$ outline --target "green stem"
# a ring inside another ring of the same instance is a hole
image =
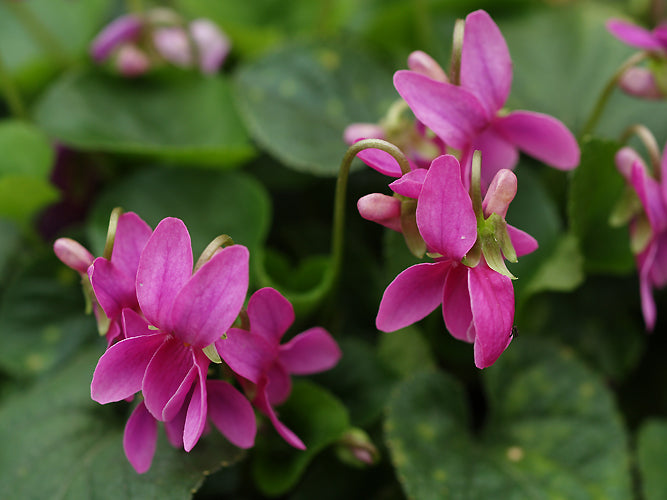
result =
[[[8,107],[12,115],[17,118],[27,120],[28,118],[27,112],[18,90],[15,85],[13,80],[10,75],[2,57],[2,53],[0,53],[0,89],[4,97]]]
[[[633,135],[638,137],[645,147],[649,155],[653,175],[656,180],[660,180],[661,174],[661,159],[660,148],[655,138],[648,128],[640,124],[634,124],[626,129],[621,136],[620,141],[623,144],[627,143],[628,141]]]
[[[603,90],[580,134],[581,139],[593,132],[602,114],[622,75],[629,69],[650,56],[649,52],[638,52],[629,57],[617,70],[611,78]]]
[[[19,1],[9,1],[4,3],[12,12],[16,18],[30,35],[33,39],[42,49],[45,53],[49,54],[62,66],[66,66],[70,64],[70,58],[60,42],[53,34],[34,13],[27,4],[29,2]]]
[[[339,171],[336,187],[334,202],[333,224],[331,240],[331,262],[319,283],[311,289],[303,292],[284,292],[285,296],[290,300],[296,309],[311,310],[336,286],[343,260],[346,198],[349,173],[353,160],[359,152],[370,148],[383,150],[395,158],[404,174],[410,172],[410,166],[408,160],[399,148],[389,142],[379,139],[366,139],[357,142],[349,147],[342,160]],[[263,256],[259,255],[256,262],[257,276],[262,286],[268,286],[280,289],[266,271]]]

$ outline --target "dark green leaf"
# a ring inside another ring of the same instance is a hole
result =
[[[630,499],[630,482],[625,431],[610,394],[601,381],[564,351],[558,351],[549,345],[518,339],[495,364],[483,372],[489,407],[484,426],[478,435],[472,435],[464,391],[455,380],[441,372],[422,371],[400,385],[389,404],[385,429],[392,459],[408,496],[422,500],[448,498],[548,499],[552,498],[585,499]]]
[[[95,364],[100,353],[97,348],[79,356],[59,373],[21,394],[5,400],[0,411],[0,439],[4,445],[0,448],[0,498],[40,499],[121,498],[142,500],[148,498],[173,499],[187,499],[198,488],[206,474],[222,465],[238,459],[240,451],[227,443],[215,432],[209,437],[202,438],[194,450],[189,454],[171,447],[161,437],[150,471],[142,475],[137,474],[125,458],[122,445],[123,423],[113,411],[126,403],[116,403],[116,408],[102,407],[90,400],[89,386]]]
[[[289,446],[271,429],[272,436],[260,436],[256,446],[256,455],[253,461],[253,475],[259,489],[267,495],[276,496],[288,491],[298,480],[311,460],[322,450],[338,440],[349,425],[349,419],[346,409],[339,400],[317,385],[302,380],[295,383],[289,400],[283,405],[279,407],[280,419],[301,438],[307,447],[303,452]]]
[[[667,420],[651,420],[643,424],[639,431],[637,447],[639,472],[641,473],[643,497],[646,500],[658,500],[667,498],[667,479],[664,473],[667,460],[667,451],[665,444],[667,441]]]
[[[245,66],[237,73],[236,86],[240,110],[251,134],[261,145],[291,168],[319,175],[336,175],[347,147],[343,140],[343,133],[347,125],[356,122],[377,122],[387,111],[393,100],[399,98],[392,86],[391,74],[363,52],[353,48],[311,44],[290,46]]]
[[[98,73],[78,72],[67,74],[50,87],[35,107],[35,119],[44,130],[62,142],[80,149],[139,155],[223,168],[237,165],[252,156],[253,150],[243,126],[237,114],[227,81],[222,77],[215,77],[187,74],[171,79],[157,77],[140,80],[126,80]]]

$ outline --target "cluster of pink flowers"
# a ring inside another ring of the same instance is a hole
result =
[[[434,262],[417,264],[403,271],[385,290],[375,324],[381,331],[394,331],[421,319],[441,304],[446,327],[454,337],[474,344],[474,359],[477,367],[484,368],[494,363],[512,340],[514,309],[512,276],[504,265],[505,258],[511,261],[536,249],[538,244],[530,235],[506,224],[505,215],[517,189],[516,177],[511,170],[517,165],[519,150],[560,170],[571,170],[579,164],[580,153],[577,141],[563,123],[548,115],[526,111],[507,111],[503,109],[511,89],[512,63],[506,43],[498,27],[486,12],[479,10],[468,15],[464,23],[455,28],[454,61],[459,60],[450,76],[427,54],[415,51],[408,59],[409,70],[399,71],[394,75],[394,85],[402,98],[380,124],[353,124],[346,130],[345,139],[350,143],[371,137],[395,142],[409,158],[410,172],[403,172],[389,153],[376,149],[363,150],[358,156],[376,171],[398,179],[389,185],[393,196],[374,193],[359,199],[358,208],[362,217],[403,233],[410,250],[420,258],[426,253]],[[417,119],[409,119],[396,112],[409,108]],[[474,160],[476,151],[481,152],[481,165]]]
[[[230,40],[216,24],[207,19],[197,19],[186,23],[176,12],[166,8],[154,8],[141,15],[128,14],[114,20],[101,31],[92,43],[91,54],[94,60],[99,63],[109,60],[122,76],[134,77],[147,73],[151,68],[167,63],[182,68],[198,67],[202,73],[208,74],[216,72],[225,60],[231,48]]]
[[[253,293],[244,309],[249,279],[249,252],[245,246],[234,244],[206,252],[194,266],[189,233],[181,219],[166,218],[153,230],[133,212],[118,216],[111,256],[94,259],[86,249],[71,239],[58,239],[54,245],[55,254],[66,264],[80,273],[89,298],[94,305],[101,332],[106,335],[109,346],[98,362],[91,385],[91,397],[101,404],[141,397],[126,425],[123,444],[127,458],[139,474],[149,469],[156,448],[157,422],[163,422],[171,445],[190,451],[196,444],[210,422],[233,444],[242,448],[253,447],[256,433],[256,421],[253,406],[268,417],[280,435],[292,446],[303,449],[305,444],[280,421],[273,407],[284,402],[291,392],[290,374],[310,374],[333,368],[342,354],[335,340],[322,327],[311,328],[281,345],[280,340],[294,320],[292,305],[278,292],[270,287]],[[228,381],[208,376],[211,360],[227,363],[250,401]]]

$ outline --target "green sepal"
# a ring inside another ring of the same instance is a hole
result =
[[[629,188],[626,188],[622,196],[613,208],[609,217],[609,224],[613,227],[620,227],[627,224],[631,219],[643,210],[641,203],[635,191]]]
[[[203,353],[207,356],[210,361],[217,364],[221,364],[222,360],[219,354],[216,349],[215,344],[211,344],[202,349]]]
[[[472,268],[476,267],[479,263],[481,259],[482,253],[482,248],[480,240],[478,238],[473,246],[463,258],[461,262],[468,267]]]
[[[667,59],[661,57],[659,58],[655,57],[650,59],[649,63],[649,67],[654,77],[657,86],[660,91],[662,95],[667,95]]]
[[[427,250],[426,245],[419,231],[416,221],[416,214],[417,200],[401,197],[401,211],[400,222],[401,228],[406,244],[413,255],[419,258],[423,258]]]
[[[337,457],[345,464],[358,468],[363,468],[377,463],[380,458],[380,453],[366,432],[359,428],[354,427],[347,430],[337,444],[335,449]]]
[[[630,246],[632,251],[635,255],[641,253],[649,243],[653,235],[653,232],[645,213],[642,213],[636,217],[634,226],[630,238]]]
[[[507,235],[506,224],[500,216],[494,213],[478,228],[478,238],[481,242],[482,252],[489,267],[499,273],[513,279],[517,279],[506,267],[502,249],[503,243],[498,238],[499,233],[501,240],[507,239],[509,241],[509,236]],[[510,242],[504,245],[509,246],[514,257],[516,260],[516,254]],[[502,236],[503,231],[506,236]]]

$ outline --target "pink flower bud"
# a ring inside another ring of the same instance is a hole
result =
[[[199,51],[199,66],[202,72],[206,74],[211,74],[217,72],[229,53],[231,47],[231,43],[228,37],[220,30],[216,24],[207,19],[196,19],[190,23],[189,27],[190,33]]]
[[[386,136],[384,128],[379,125],[371,123],[354,123],[346,127],[343,138],[349,146],[362,139],[379,139],[386,140]]]
[[[95,61],[99,63],[105,60],[120,46],[125,43],[136,41],[140,35],[143,25],[142,21],[138,16],[132,15],[126,15],[116,19],[106,26],[97,36],[92,42],[90,50],[91,55]]]
[[[413,51],[408,58],[408,66],[410,70],[428,77],[434,80],[447,83],[449,81],[447,75],[439,64],[430,56],[424,52],[420,51]]]
[[[75,240],[68,238],[59,238],[54,243],[54,252],[59,259],[66,265],[82,274],[86,274],[89,266],[93,263],[94,257],[88,250]]]
[[[491,214],[495,213],[505,219],[509,205],[516,195],[517,189],[517,180],[515,174],[511,171],[507,169],[501,169],[495,175],[488,189],[483,201],[483,212],[485,217],[489,217]]]
[[[401,232],[400,218],[401,214],[401,201],[397,198],[379,193],[373,193],[363,197],[358,200],[357,207],[361,216],[365,219],[378,223],[390,229]]]
[[[631,147],[623,147],[615,154],[615,164],[618,170],[628,183],[631,183],[632,179],[632,166],[637,160],[644,166],[644,163],[639,154]]]
[[[134,44],[124,44],[118,51],[116,58],[115,65],[120,74],[127,77],[135,77],[144,74],[149,70],[151,63],[146,53],[144,52]]]
[[[656,82],[653,74],[648,68],[638,67],[632,67],[625,71],[620,79],[619,84],[620,88],[626,93],[633,96],[649,99],[659,99],[665,97]]]
[[[187,68],[193,66],[193,53],[191,44],[187,34],[181,27],[161,27],[153,30],[153,42],[156,49],[161,56],[167,61],[181,68]]]

